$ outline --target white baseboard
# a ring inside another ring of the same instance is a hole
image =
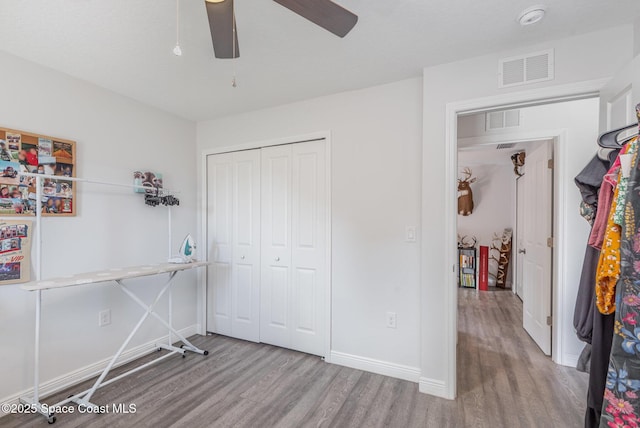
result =
[[[419,391],[426,394],[433,395],[439,397],[448,399],[452,399],[450,396],[449,391],[444,381],[422,377],[419,377]]]
[[[112,357],[110,357],[47,381],[41,384],[39,390],[40,397],[45,397],[94,377],[103,371],[108,364]],[[125,351],[118,360],[115,366],[120,366],[155,351],[158,343],[166,343],[168,340],[168,334]],[[0,403],[14,404],[19,402],[19,398],[33,396],[33,387],[11,396],[0,399]],[[186,338],[195,334],[199,331],[200,326],[196,324],[184,328],[177,331]],[[0,417],[5,416],[4,412],[0,411]],[[178,338],[173,336],[174,341]]]
[[[369,358],[335,351],[331,351],[330,358],[330,363],[370,372],[413,382],[418,382],[420,378],[420,369],[416,367],[407,366]]]
[[[572,367],[576,367],[578,363],[579,355],[571,354],[564,354],[561,362],[557,363],[564,366]]]

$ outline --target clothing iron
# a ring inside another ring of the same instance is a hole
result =
[[[189,233],[183,241],[180,247],[178,256],[171,257],[168,261],[170,263],[190,263],[195,261],[195,250],[196,248],[195,243],[191,235]]]

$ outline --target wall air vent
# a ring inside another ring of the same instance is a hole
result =
[[[485,131],[501,130],[500,129],[516,127],[520,126],[520,109],[513,109],[515,110],[510,110],[490,112],[486,113],[486,122]]]
[[[500,150],[503,149],[510,149],[514,147],[515,147],[515,143],[501,143],[503,144],[498,144],[496,147],[496,149]]]
[[[550,80],[554,80],[554,49],[544,51],[520,56],[505,58],[499,60],[498,80],[498,87],[502,88],[528,84]]]

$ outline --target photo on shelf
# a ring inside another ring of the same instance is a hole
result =
[[[22,142],[21,145],[21,152],[23,155],[28,166],[37,167],[38,165],[38,146],[34,144],[26,143]],[[20,162],[20,157],[19,160]]]
[[[36,179],[35,177],[29,177],[21,176],[20,179],[20,185],[28,190],[28,192],[31,192],[35,193],[36,191],[35,185]]]
[[[73,203],[72,199],[68,198],[62,200],[62,213],[72,213],[73,211]]]
[[[0,222],[0,285],[27,282],[30,280],[30,262],[32,221],[28,220],[7,220]],[[0,206],[2,201],[6,201],[1,199]]]
[[[6,132],[6,141],[10,144],[20,144],[21,140],[21,134],[17,133]]]
[[[73,187],[72,182],[60,180],[54,180],[56,188],[55,196],[63,198],[73,198]]]
[[[54,175],[56,167],[56,158],[51,156],[39,156],[38,173],[49,175]]]
[[[72,177],[73,171],[73,165],[69,164],[65,164],[57,163],[55,167],[54,175],[60,176],[71,177]]]
[[[63,212],[63,202],[62,198],[56,197],[50,197],[44,205],[44,212],[47,213],[51,213],[55,214]]]
[[[0,161],[0,184],[19,185],[18,171],[21,169],[19,163],[13,162],[4,161]]]
[[[5,161],[11,161],[13,160],[12,155],[5,140],[0,140],[0,160]]]
[[[72,144],[63,142],[55,141],[54,139],[53,144],[53,151],[51,155],[56,158],[57,162],[73,163],[73,148]]]
[[[52,147],[53,145],[52,140],[45,138],[38,138],[38,154],[40,158],[45,157],[51,157],[52,155]]]
[[[148,189],[141,189],[137,188],[133,192],[140,193],[155,194],[159,190],[163,188],[163,181],[162,174],[160,173],[148,171],[145,172],[141,171],[134,171],[134,185],[139,186],[143,186]]]
[[[19,282],[21,275],[21,263],[4,263],[0,265],[0,282],[5,284]],[[24,280],[20,282],[25,282]]]
[[[28,190],[25,186],[6,185],[0,185],[0,198],[24,199]]]

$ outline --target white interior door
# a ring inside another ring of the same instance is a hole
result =
[[[318,355],[324,355],[325,298],[326,270],[326,202],[325,145],[324,141],[319,141],[292,145],[292,282],[291,305],[292,317],[292,348],[305,352]]]
[[[638,83],[640,68],[640,56],[634,61],[630,62],[617,73],[600,91],[600,120],[599,127],[601,133],[637,122],[635,111],[635,103],[639,102],[640,98],[640,94],[637,87],[634,88],[634,81]],[[636,131],[634,128],[630,133]]]
[[[259,150],[249,150],[233,153],[234,164],[233,195],[233,245],[232,288],[232,335],[238,338],[259,342],[260,262],[260,154]]]
[[[319,355],[324,355],[326,270],[326,165],[324,140],[262,149],[262,265],[261,318],[260,337],[262,342]]]
[[[522,301],[524,293],[522,269],[524,258],[524,246],[523,237],[524,225],[526,221],[526,211],[524,208],[524,190],[523,188],[524,180],[522,176],[516,180],[516,244],[515,246],[516,250],[515,277],[515,287],[516,293]]]
[[[291,145],[262,148],[261,180],[261,205],[262,221],[261,248],[261,292],[260,315],[261,320],[260,337],[261,342],[290,348],[292,323],[289,309],[291,305],[291,183],[292,172],[291,163]]]
[[[213,332],[251,341],[259,341],[260,263],[260,150],[254,150],[208,156],[208,246],[210,265],[207,277],[208,299],[207,330]]]
[[[552,236],[552,172],[548,163],[552,156],[552,144],[548,141],[526,155],[525,174],[521,179],[523,187],[523,203],[526,219],[523,225],[522,246],[524,251],[522,259],[523,305],[523,327],[547,356],[551,354],[551,298],[552,294],[551,285],[551,262],[552,258],[551,249],[546,240]]]

